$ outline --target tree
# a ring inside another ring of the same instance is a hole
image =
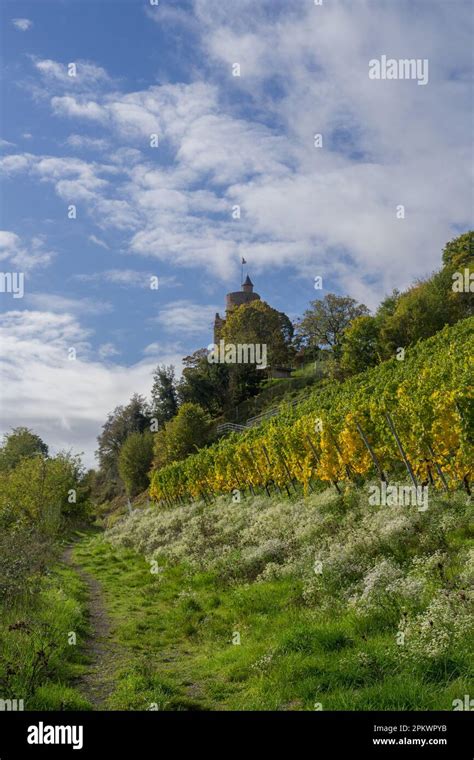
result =
[[[383,359],[392,356],[398,347],[404,347],[433,335],[446,326],[473,315],[473,300],[472,293],[468,291],[458,292],[453,288],[453,278],[457,273],[464,278],[465,270],[471,273],[474,269],[474,236],[472,231],[459,236],[446,244],[443,254],[443,268],[424,280],[418,282],[402,294],[398,294],[391,308],[382,310],[383,304],[379,309],[376,316],[380,326],[380,343]]]
[[[170,422],[166,423],[165,428],[154,435],[154,465],[160,468],[171,462],[180,460],[204,446],[212,440],[214,431],[214,424],[208,413],[195,403],[182,403],[177,415]]]
[[[380,343],[384,359],[394,355],[398,347],[406,347],[434,334],[450,322],[448,293],[440,286],[440,282],[435,276],[425,281],[417,283],[407,291],[400,295],[394,313],[380,323]]]
[[[263,371],[266,367],[288,365],[294,357],[294,351],[292,343],[293,327],[289,319],[285,314],[274,309],[263,301],[257,300],[232,309],[228,315],[224,326],[221,332],[221,336],[226,345],[261,346],[261,359],[265,358],[263,351],[266,351],[266,363],[265,367],[257,368],[257,364],[239,363],[227,364],[229,375],[229,399],[231,404],[235,405],[257,394],[266,375]]]
[[[453,324],[460,319],[466,318],[474,315],[474,300],[470,278],[474,276],[474,232],[470,231],[458,237],[446,244],[443,253],[443,269],[436,276],[440,283],[440,287],[448,294],[449,310],[449,323]],[[469,279],[469,289],[464,287],[460,290],[455,287],[455,279],[460,277],[464,280],[467,271]]]
[[[25,427],[17,427],[4,436],[2,447],[0,449],[0,470],[8,470],[16,467],[23,458],[28,458],[39,455],[47,457],[48,453],[48,447],[40,437]]]
[[[181,382],[178,387],[178,392],[181,403],[190,402],[198,405],[215,417],[221,414],[229,407],[229,367],[224,364],[213,364],[208,361],[208,350],[203,348],[183,359],[184,368]]]
[[[228,315],[222,331],[222,337],[226,343],[241,344],[258,344],[267,346],[267,362],[269,366],[287,365],[292,359],[294,354],[292,344],[294,329],[292,324],[287,315],[272,308],[264,301],[256,300],[232,309]]]
[[[121,447],[130,434],[143,431],[149,429],[150,419],[150,410],[145,399],[138,394],[134,394],[127,406],[118,406],[108,417],[98,438],[99,447],[97,452],[99,460],[101,475],[112,494],[116,495],[122,490],[118,467],[118,459]]]
[[[120,475],[124,483],[129,497],[133,498],[147,488],[149,484],[149,479],[148,475],[153,459],[153,434],[148,430],[142,433],[136,432],[128,436],[121,448],[118,461],[118,467]]]
[[[361,316],[355,318],[345,330],[341,343],[342,352],[341,361],[341,366],[343,370],[349,374],[355,374],[363,371],[370,367],[375,366],[380,360],[378,340],[379,342],[379,327],[376,318],[371,316]]]
[[[23,457],[15,467],[0,473],[0,513],[11,513],[15,519],[19,518],[39,525],[48,532],[56,532],[62,517],[69,517],[73,515],[84,516],[87,510],[88,495],[87,490],[82,487],[83,469],[79,458],[66,453],[61,453],[52,458],[38,454],[32,457]]]
[[[463,268],[473,264],[474,254],[474,231],[469,231],[448,242],[445,246],[442,256],[443,266],[454,270]]]
[[[332,349],[336,358],[340,357],[342,338],[346,329],[351,322],[358,317],[368,315],[369,311],[364,304],[358,304],[353,298],[346,296],[338,296],[334,294],[328,294],[321,300],[311,301],[311,308],[305,311],[302,319],[297,323],[296,330],[298,336],[307,347],[312,348],[319,347]]]
[[[153,385],[151,393],[152,399],[152,415],[157,421],[160,426],[174,417],[178,410],[178,405],[174,366],[158,365],[153,375]]]

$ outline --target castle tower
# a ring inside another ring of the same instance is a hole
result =
[[[249,303],[255,300],[260,300],[260,295],[254,292],[253,291],[253,284],[248,275],[247,275],[246,279],[242,285],[240,291],[231,292],[226,295],[226,312],[237,306]]]
[[[253,291],[253,285],[247,273],[247,275],[246,279],[242,285],[242,291],[248,293],[252,293]]]
[[[242,285],[240,291],[229,292],[226,296],[226,315],[234,308],[251,302],[257,300],[261,300],[260,295],[253,291],[253,284],[248,275]],[[220,338],[220,333],[226,321],[217,312],[216,314],[214,324],[214,342],[217,343]]]

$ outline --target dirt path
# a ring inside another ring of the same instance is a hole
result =
[[[111,641],[111,628],[100,583],[73,559],[72,554],[74,546],[68,546],[63,555],[64,563],[72,567],[86,585],[88,590],[88,610],[91,634],[85,645],[85,653],[90,662],[87,672],[78,678],[77,685],[79,690],[94,706],[96,710],[107,709],[106,702],[114,689],[114,674],[121,653],[118,645]]]

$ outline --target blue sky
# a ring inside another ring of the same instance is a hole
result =
[[[393,287],[402,288],[438,267],[443,243],[470,226],[472,191],[470,172],[472,3],[460,1],[324,0],[320,7],[311,0],[160,0],[157,7],[144,0],[107,0],[4,2],[1,10],[3,52],[1,141],[2,205],[0,252],[3,272],[24,272],[26,292],[21,300],[0,292],[3,355],[0,367],[3,389],[1,432],[21,423],[35,429],[56,449],[72,447],[92,463],[96,437],[107,412],[136,392],[149,393],[152,368],[159,362],[179,364],[181,357],[211,341],[214,311],[222,310],[226,291],[239,288],[241,255],[261,297],[293,318],[302,313],[310,300],[327,292],[348,293],[373,308]],[[429,81],[425,87],[414,81],[373,81],[368,78],[368,60],[381,57],[429,59]],[[324,291],[313,291],[316,275],[323,276]],[[149,289],[151,275],[159,277],[159,290]],[[321,149],[313,145],[316,132],[324,137]],[[405,219],[396,218],[397,205],[405,206]],[[71,203],[77,208],[77,219],[67,218]],[[240,205],[241,219],[232,219],[233,206]],[[75,77],[67,75],[71,62],[77,68]],[[70,347],[76,349],[76,361],[68,360]],[[158,148],[149,144],[153,134],[158,135]],[[235,63],[240,64],[240,76],[232,76]]]

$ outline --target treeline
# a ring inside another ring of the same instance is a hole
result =
[[[269,367],[300,367],[317,360],[325,369],[325,375],[338,383],[397,355],[420,340],[430,337],[446,326],[473,315],[474,267],[474,232],[468,232],[448,242],[443,251],[441,269],[402,293],[395,291],[384,299],[374,314],[350,297],[331,294],[311,302],[301,318],[292,324],[286,315],[259,301],[235,308],[228,316],[219,337],[227,343],[266,344]],[[268,381],[268,373],[254,365],[209,363],[207,348],[201,348],[183,360],[183,377],[177,382],[173,367],[158,366],[154,374],[150,401],[135,394],[127,405],[117,407],[109,416],[98,439],[99,470],[91,475],[94,500],[100,504],[122,494],[132,498],[149,486],[149,474],[183,458],[214,441],[216,421],[231,419],[236,405],[258,394]]]

